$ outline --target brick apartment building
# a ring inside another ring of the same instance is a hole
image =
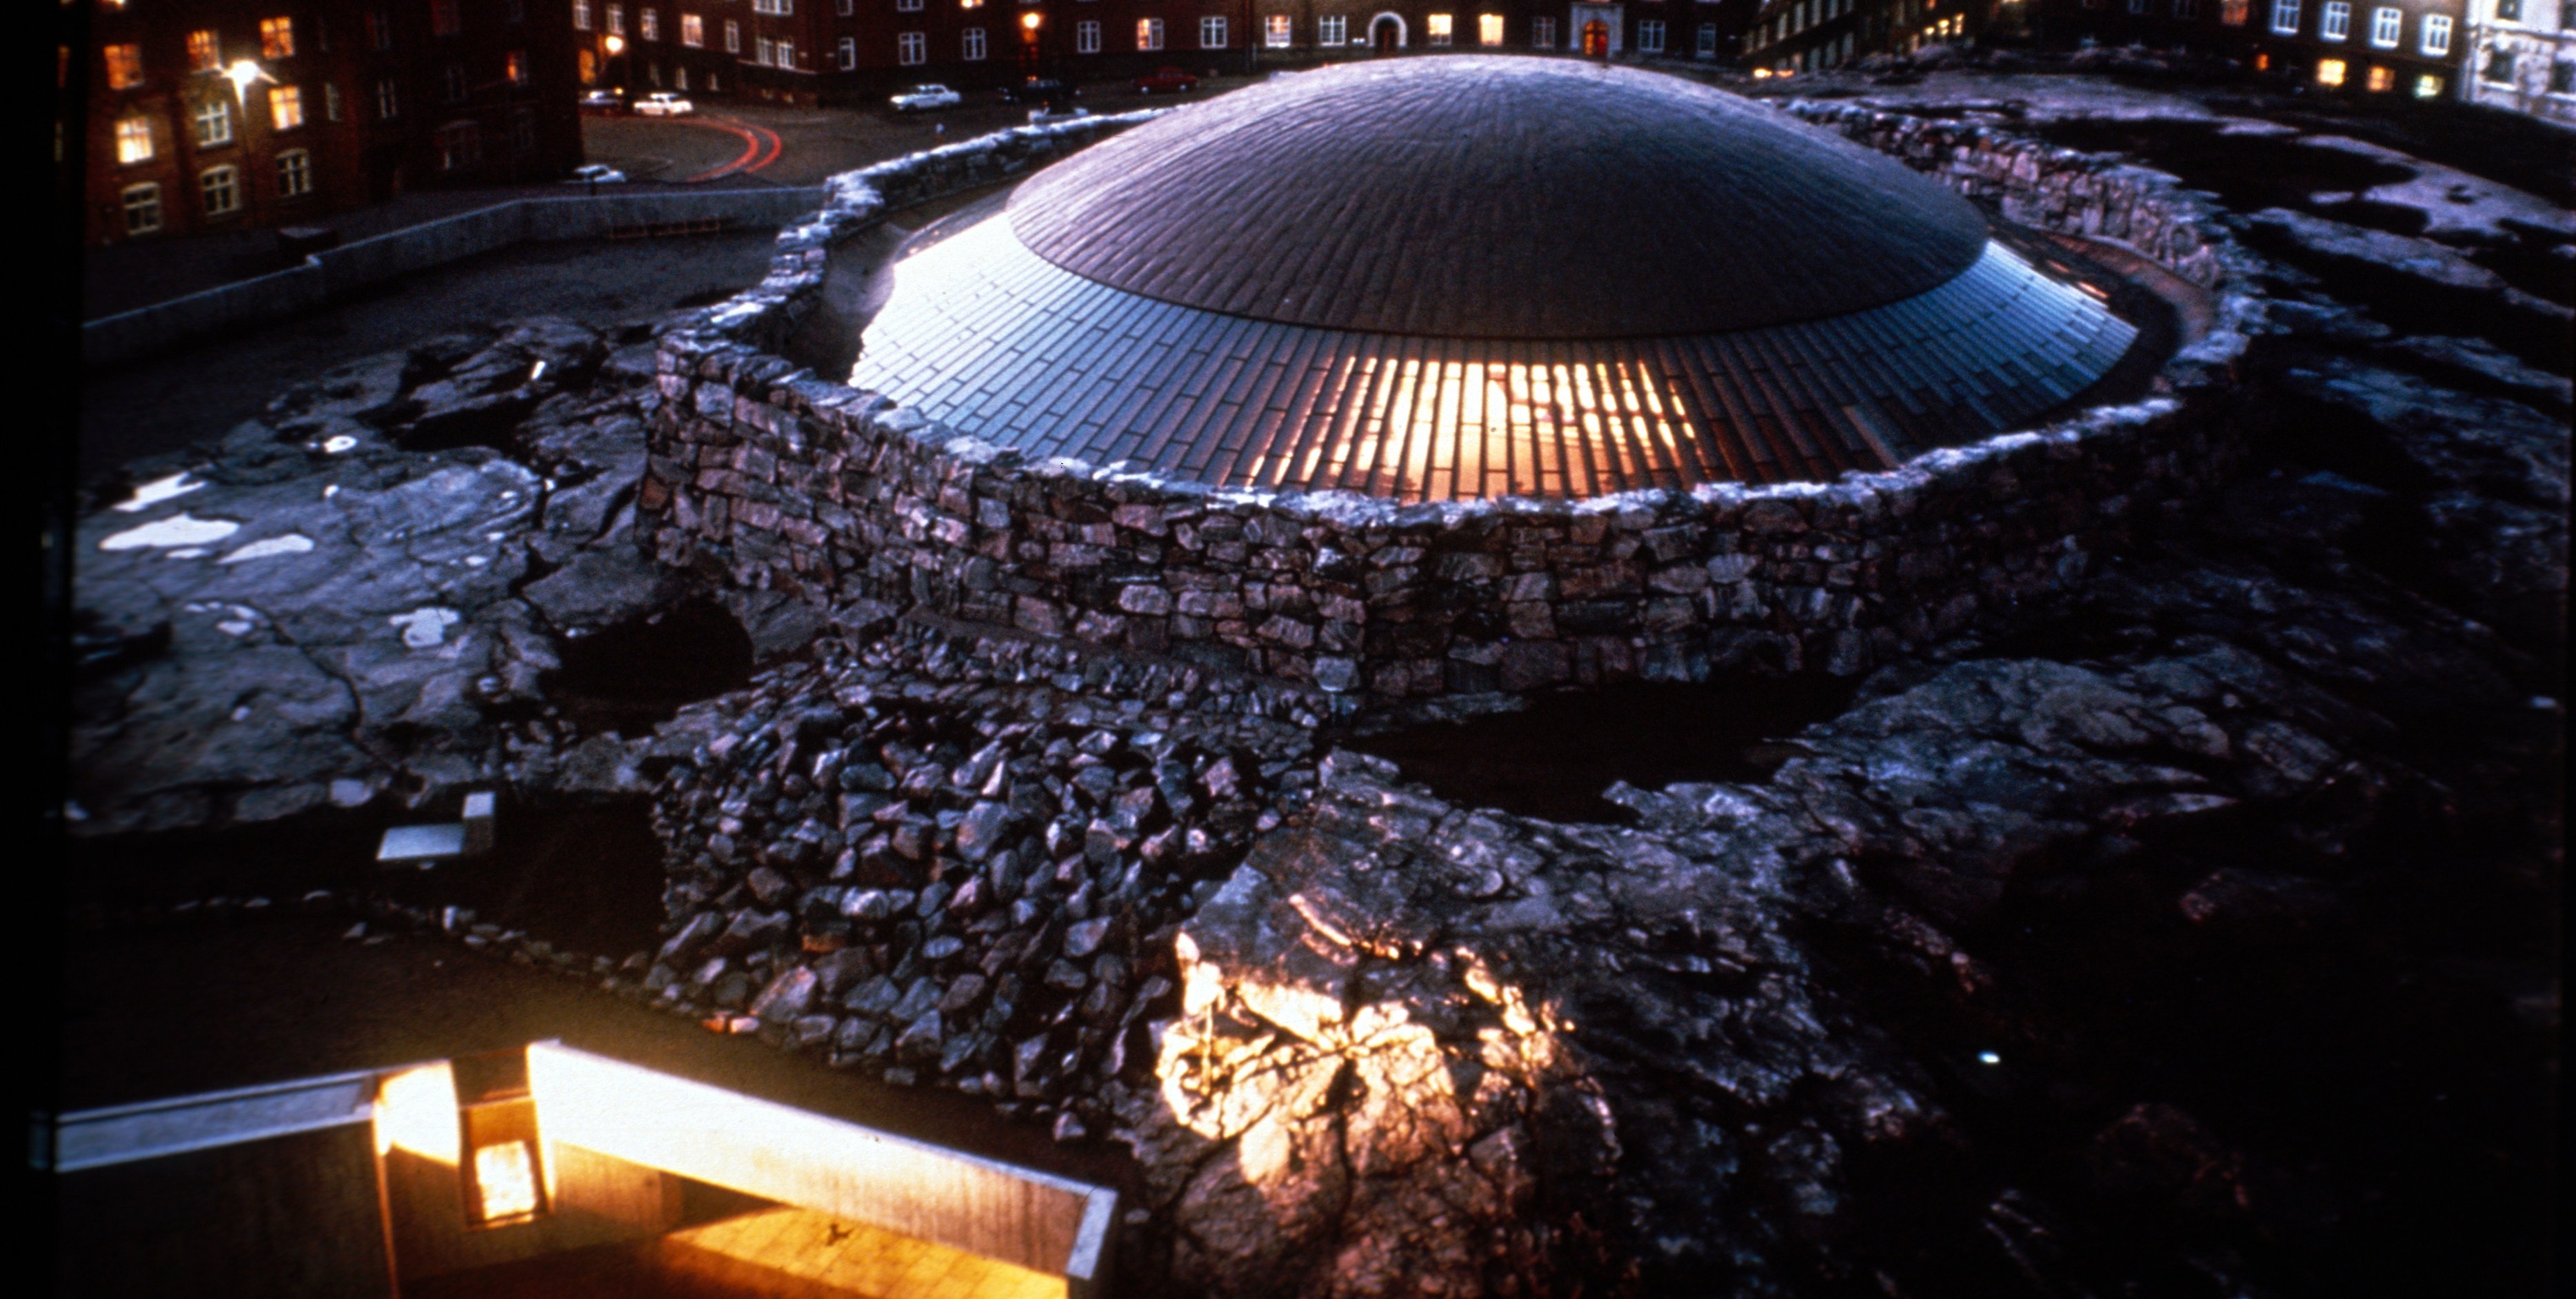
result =
[[[2465,0],[2052,0],[2044,19],[2052,40],[2193,50],[2242,59],[2248,66],[2331,89],[2432,98],[2456,93],[2466,48]]]
[[[1932,44],[1974,42],[1992,36],[2015,40],[2027,34],[2027,0],[1765,0],[1752,18],[1744,40],[1743,63],[1756,72],[1786,75],[1834,67],[1877,53],[1910,53]]]
[[[657,89],[807,104],[870,102],[903,85],[937,81],[961,90],[996,87],[1036,73],[1082,82],[1114,82],[1165,66],[1234,73],[1384,53],[1467,52],[1572,54],[1689,61],[1731,59],[1754,0],[1249,0],[554,0],[567,5],[582,45],[584,82],[646,93]]]
[[[2464,64],[2463,97],[2472,101],[2576,126],[2576,0],[2468,0],[2466,60]]]
[[[86,59],[85,240],[94,244],[180,233],[311,220],[416,187],[506,184],[561,176],[582,159],[570,21],[558,0],[78,0],[90,10],[62,51],[61,73],[68,86],[73,58]]]

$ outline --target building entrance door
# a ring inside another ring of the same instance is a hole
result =
[[[1584,24],[1581,33],[1581,49],[1584,56],[1597,58],[1606,57],[1609,52],[1609,31],[1607,25],[1598,18]]]
[[[1402,47],[1402,30],[1400,21],[1391,16],[1381,16],[1372,24],[1371,37],[1375,52],[1382,54],[1394,53]]]

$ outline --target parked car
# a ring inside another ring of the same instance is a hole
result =
[[[622,170],[603,164],[585,164],[575,169],[567,183],[588,184],[623,183],[629,179]]]
[[[1068,121],[1092,116],[1088,109],[1078,107],[1060,111],[1043,106],[1030,110],[1028,118],[1029,124],[1033,126],[1041,126],[1056,122]]]
[[[1138,94],[1168,93],[1182,93],[1196,89],[1200,78],[1179,68],[1166,66],[1153,73],[1137,77],[1133,83]]]
[[[633,111],[640,115],[676,116],[693,113],[695,108],[689,100],[675,93],[664,91],[649,94],[634,105]]]
[[[621,92],[609,89],[597,89],[584,93],[578,106],[582,112],[606,115],[622,114],[630,110]]]
[[[943,85],[935,84],[916,85],[908,90],[891,97],[890,102],[898,112],[908,114],[931,109],[956,106],[963,101],[958,93]]]
[[[1074,87],[1058,78],[1031,76],[1018,85],[1003,88],[1002,95],[1004,102],[1018,104],[1042,104],[1061,112],[1059,106],[1072,99],[1078,93]]]

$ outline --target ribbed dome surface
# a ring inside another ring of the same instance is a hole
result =
[[[1451,56],[1340,65],[1243,89],[1097,145],[1025,182],[1009,204],[1010,227],[1033,253],[1078,276],[1162,302],[1281,323],[1383,334],[1517,340],[1602,339],[1715,333],[1841,316],[1917,295],[1951,280],[1978,260],[1987,234],[1974,207],[1898,162],[1747,101],[1674,77],[1559,59]]]

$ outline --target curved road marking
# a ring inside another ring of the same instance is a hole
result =
[[[756,172],[776,161],[783,149],[781,138],[767,128],[718,117],[692,117],[679,120],[728,132],[744,141],[744,152],[728,162],[686,178],[682,183],[700,183],[743,172]]]

